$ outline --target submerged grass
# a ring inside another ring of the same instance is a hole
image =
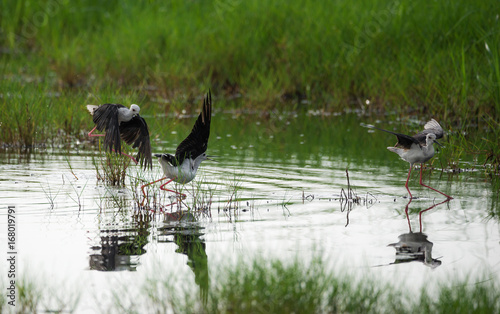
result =
[[[27,271],[28,275],[17,276],[16,285],[16,300],[13,302],[16,306],[6,303],[14,301],[9,298],[7,300],[3,294],[0,298],[0,313],[70,313],[74,312],[80,301],[81,289],[78,285],[71,286],[71,283],[66,282],[62,282],[56,285],[53,280],[41,279],[38,274],[34,275]],[[41,281],[49,282],[50,284],[39,285]],[[3,288],[3,281],[0,285]]]
[[[19,310],[20,313],[35,313],[37,310],[37,308],[41,302],[43,297],[43,291],[34,281],[27,277],[23,277],[22,279],[17,281],[16,287],[18,296],[18,302],[16,306]]]

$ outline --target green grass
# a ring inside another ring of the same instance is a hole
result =
[[[436,298],[427,293],[423,293],[420,299],[419,309],[423,313],[450,313],[450,311],[454,313],[493,313],[498,312],[500,304],[500,295],[493,287],[492,283],[475,283],[467,284],[455,281],[451,285],[442,287]]]
[[[34,77],[45,80],[62,89],[85,90],[117,85],[162,97],[195,96],[211,85],[217,94],[242,92],[253,105],[281,98],[308,97],[319,107],[343,107],[350,102],[359,102],[370,98],[372,107],[424,112],[428,110],[436,111],[445,117],[457,115],[457,109],[473,114],[499,112],[500,100],[499,22],[496,13],[497,1],[442,1],[414,4],[387,0],[350,2],[338,1],[315,3],[298,0],[291,2],[282,0],[273,2],[226,0],[196,2],[174,1],[167,3],[160,1],[121,2],[47,0],[49,8],[34,1],[20,2],[2,1],[2,35],[0,44],[6,52],[2,56],[4,74],[16,77]]]
[[[121,95],[121,89],[105,89],[94,92],[77,92],[66,90],[56,91],[48,82],[32,83],[21,81],[7,81],[0,83],[0,105],[3,113],[0,119],[0,142],[9,146],[31,148],[36,145],[68,144],[84,137],[92,124],[92,118],[85,108],[85,104],[101,104],[107,102],[115,102],[119,100],[126,104],[139,100],[135,93],[131,92],[126,95]]]
[[[108,185],[113,186],[124,186],[126,182],[126,178],[127,170],[129,166],[134,164],[130,157],[121,154],[119,155],[114,152],[112,152],[101,150],[99,156],[93,156],[93,163],[96,170],[96,176],[98,181],[104,182]],[[99,149],[103,149],[103,145],[99,145]]]
[[[239,260],[235,266],[221,265],[215,274],[209,273],[211,281],[207,291],[198,294],[199,287],[193,283],[186,283],[186,279],[173,269],[146,279],[138,291],[132,294],[119,285],[112,292],[114,302],[110,305],[105,305],[106,294],[94,301],[106,312],[120,312],[133,313],[142,311],[147,307],[150,312],[164,312],[168,310],[179,313],[350,313],[414,313],[416,308],[421,313],[497,313],[500,309],[500,298],[498,283],[493,280],[474,282],[467,279],[444,282],[431,292],[424,287],[416,295],[389,283],[385,283],[366,276],[361,280],[345,272],[327,271],[326,263],[316,258],[308,265],[296,260],[286,262],[256,258],[251,261]],[[50,285],[41,289],[24,277],[20,282],[22,294],[18,301],[19,308],[57,311],[78,309],[79,298],[78,294],[72,293],[54,298]],[[8,310],[7,305],[0,300],[3,312]],[[65,289],[76,291],[69,284],[65,282]]]

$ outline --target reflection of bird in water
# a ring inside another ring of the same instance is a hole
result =
[[[435,153],[433,143],[443,146],[436,140],[443,137],[444,133],[443,129],[437,121],[432,119],[424,125],[424,130],[413,136],[411,136],[382,129],[372,126],[369,127],[373,128],[396,135],[398,141],[394,147],[387,147],[387,149],[399,155],[404,160],[410,163],[410,167],[405,185],[411,199],[412,195],[408,187],[408,183],[413,166],[417,163],[422,164],[420,170],[420,179],[419,184],[433,190],[445,196],[449,199],[453,198],[444,193],[422,183],[422,178],[423,164],[432,158]]]
[[[399,236],[399,242],[390,244],[387,246],[393,246],[396,250],[396,261],[391,264],[406,263],[404,262],[418,261],[423,262],[427,266],[434,268],[441,265],[442,262],[440,260],[432,258],[432,251],[433,243],[427,240],[427,235],[421,232],[415,233],[410,232]]]
[[[107,271],[119,271],[124,270],[135,271],[139,263],[139,256],[146,253],[145,247],[148,242],[150,216],[141,214],[133,217],[134,221],[134,227],[117,229],[108,229],[100,230],[99,244],[91,247],[92,254],[89,255],[89,268],[92,270]]]
[[[450,201],[450,199],[447,199],[441,203],[435,204],[426,209],[419,211],[419,225],[420,227],[419,232],[412,232],[408,210],[412,200],[410,197],[405,209],[406,217],[408,221],[409,233],[406,233],[399,235],[399,242],[387,245],[396,248],[396,261],[390,264],[408,263],[406,262],[418,261],[422,262],[427,266],[434,268],[440,266],[442,262],[440,260],[432,258],[432,253],[433,243],[427,240],[427,235],[423,234],[422,221],[422,214],[436,207],[437,206]]]
[[[208,262],[204,240],[200,238],[205,233],[201,232],[204,229],[195,222],[195,217],[189,212],[179,215],[179,212],[176,213],[168,214],[166,221],[171,225],[158,229],[165,236],[172,236],[174,239],[157,240],[160,242],[175,243],[178,247],[176,250],[177,253],[185,254],[188,258],[187,264],[193,272],[195,277],[195,282],[200,288],[200,295],[204,303],[206,303],[208,295],[209,280],[208,267]]]
[[[147,243],[147,237],[149,233],[143,234],[134,229],[127,230],[123,229],[121,230],[101,230],[100,242],[99,245],[91,247],[90,261],[89,262],[91,270],[111,271],[126,270],[135,271],[138,264],[138,257],[146,252],[144,248]]]

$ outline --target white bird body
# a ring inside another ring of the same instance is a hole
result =
[[[434,156],[435,152],[433,145],[436,139],[436,135],[432,133],[426,134],[426,144],[424,145],[414,143],[413,142],[409,148],[395,147],[386,147],[390,151],[396,153],[404,160],[410,163],[411,167],[412,166],[417,163],[424,163],[431,159]]]
[[[118,123],[120,126],[121,122],[127,122],[131,120],[135,115],[139,114],[140,110],[139,106],[135,104],[132,104],[130,108],[122,107],[118,108]],[[94,115],[95,110],[100,107],[96,105],[87,105],[87,108],[89,112],[93,115]]]
[[[138,105],[132,104],[130,108],[119,108],[118,111],[118,121],[120,125],[121,123],[122,122],[127,122],[131,120],[135,115],[139,114],[140,108]]]
[[[161,166],[166,177],[176,182],[183,184],[187,183],[191,181],[195,178],[197,171],[202,161],[206,160],[207,158],[206,154],[204,153],[194,159],[188,158],[184,159],[181,165],[177,166],[173,165],[169,160],[174,160],[176,157],[169,154],[156,154],[155,156],[159,157],[158,160]]]

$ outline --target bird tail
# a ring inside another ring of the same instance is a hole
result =
[[[152,154],[156,157],[162,157],[163,155],[164,154],[160,154],[154,153],[156,154]]]
[[[404,160],[407,161],[403,158],[402,154],[403,155],[405,151],[402,149],[398,147],[387,147],[388,150],[397,154]]]
[[[94,111],[100,106],[92,105],[87,105],[87,107],[86,105],[87,109],[90,113],[92,116],[94,113]]]

